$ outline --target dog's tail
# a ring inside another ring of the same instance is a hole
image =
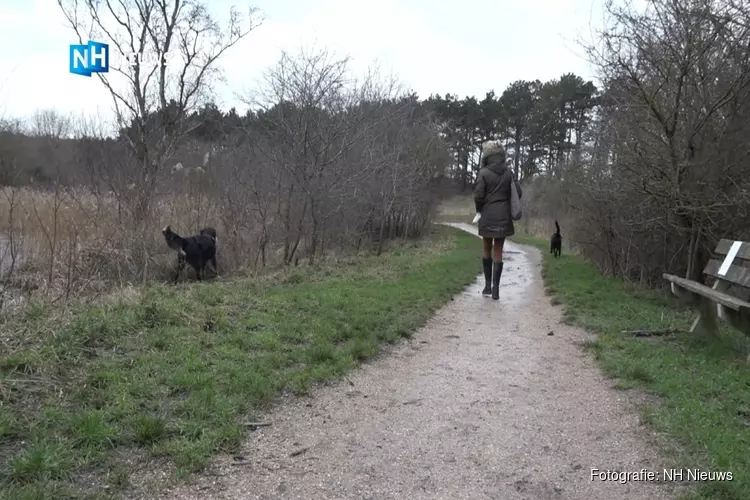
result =
[[[554,234],[560,235],[560,228],[558,223],[559,222],[555,220],[556,233]]]

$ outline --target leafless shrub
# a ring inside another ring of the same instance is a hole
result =
[[[106,124],[92,120],[74,120],[39,111],[26,134],[16,134],[17,146],[0,158],[12,158],[18,174],[34,169],[32,158],[45,160],[35,180],[14,181],[0,200],[0,214],[13,214],[0,231],[20,243],[21,264],[14,267],[13,283],[33,282],[45,300],[62,301],[81,295],[96,297],[117,287],[166,279],[176,256],[165,246],[160,229],[169,224],[180,234],[194,234],[206,224],[217,228],[219,236],[219,265],[223,274],[305,262],[311,263],[366,248],[381,252],[389,241],[419,236],[430,222],[439,198],[437,188],[450,157],[429,112],[415,96],[402,93],[392,80],[381,78],[374,72],[359,80],[352,77],[345,60],[338,60],[323,52],[283,56],[252,100],[255,110],[242,117],[205,105],[184,116],[194,127],[174,143],[148,188],[148,218],[137,216],[143,188],[142,165],[133,155],[131,140],[124,131],[113,138]]]
[[[750,12],[744,3],[731,0],[693,0],[686,2],[655,0],[638,11],[633,4],[607,3],[608,23],[596,44],[589,45],[589,52],[600,71],[605,86],[601,95],[585,152],[565,165],[561,180],[550,191],[560,202],[553,208],[545,209],[542,217],[568,217],[568,232],[582,253],[606,272],[649,284],[662,284],[661,274],[666,271],[698,279],[719,238],[750,239],[750,150],[746,138],[750,130],[750,49]]]
[[[190,132],[201,125],[190,119],[190,113],[211,99],[213,81],[220,75],[216,63],[220,57],[258,26],[259,20],[256,10],[251,8],[245,17],[232,7],[227,25],[222,27],[210,14],[202,2],[185,2],[177,0],[123,0],[116,2],[108,0],[58,0],[58,4],[81,43],[90,38],[106,40],[118,54],[131,56],[148,54],[154,57],[156,64],[148,65],[136,58],[122,67],[113,66],[111,73],[96,73],[97,77],[111,93],[120,140],[127,150],[134,177],[130,185],[136,185],[123,197],[131,203],[131,217],[142,222],[152,215],[152,204],[156,197],[158,182],[166,176],[165,168]]]

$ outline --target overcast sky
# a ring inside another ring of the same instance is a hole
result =
[[[589,80],[595,76],[577,42],[579,38],[591,39],[594,31],[601,26],[601,0],[408,0],[381,0],[377,2],[356,0],[261,0],[250,3],[262,9],[265,19],[263,25],[230,51],[221,61],[228,82],[220,87],[220,107],[246,109],[235,97],[235,93],[252,87],[266,69],[277,61],[282,49],[293,51],[310,44],[331,49],[338,55],[352,57],[352,70],[363,71],[376,60],[384,72],[396,74],[402,84],[424,97],[434,93],[484,96],[489,89],[501,93],[510,82],[521,79],[549,80],[571,71]],[[24,117],[41,108],[55,108],[64,113],[109,114],[111,99],[96,77],[87,78],[69,73],[69,44],[77,42],[54,0],[0,0],[0,42],[4,48],[0,53],[0,118]],[[208,0],[210,10],[221,16],[231,4],[247,6],[236,1]]]

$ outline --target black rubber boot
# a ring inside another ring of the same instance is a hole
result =
[[[491,295],[492,264],[493,264],[492,258],[483,258],[483,268],[485,280],[485,287],[483,291],[482,290],[482,295]]]
[[[492,285],[491,291],[493,300],[499,300],[499,284],[501,277],[503,269],[503,264],[502,260],[501,262],[496,262],[493,264]]]

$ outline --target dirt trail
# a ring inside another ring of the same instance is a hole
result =
[[[623,395],[615,391],[577,344],[586,337],[583,331],[559,324],[561,314],[543,293],[538,250],[507,243],[500,302],[482,297],[479,280],[437,313],[412,339],[333,386],[316,389],[309,397],[287,400],[268,417],[274,425],[251,432],[242,452],[248,463],[233,466],[231,457],[217,463],[210,474],[199,478],[194,484],[170,490],[163,498],[198,499],[489,499],[655,500],[673,498],[673,483],[591,481],[591,469],[622,471],[662,471],[663,463],[649,443],[649,436]],[[476,228],[465,224],[455,225],[476,234]]]

